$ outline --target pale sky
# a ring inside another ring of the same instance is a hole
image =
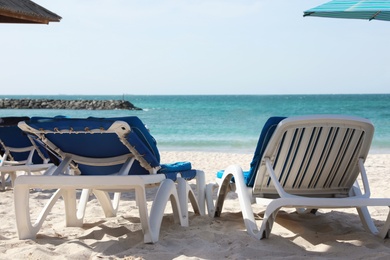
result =
[[[390,22],[303,17],[303,11],[324,3],[328,0],[184,0],[35,0],[40,5],[61,16],[61,22],[47,25],[0,24],[1,54],[0,70],[1,80],[1,95],[24,94],[48,95],[65,94],[127,95],[182,94],[317,94],[390,93]]]

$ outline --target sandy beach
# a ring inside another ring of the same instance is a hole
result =
[[[291,209],[282,209],[279,213],[269,239],[259,241],[251,237],[246,233],[238,202],[233,194],[227,197],[221,218],[213,218],[195,215],[190,207],[190,227],[182,227],[174,222],[169,203],[164,217],[159,240],[157,244],[144,244],[138,213],[132,193],[123,195],[117,216],[106,219],[96,199],[92,197],[88,205],[83,228],[65,227],[64,209],[62,203],[57,203],[34,240],[19,240],[16,231],[12,188],[0,193],[0,259],[163,259],[253,259],[266,258],[300,259],[304,258],[317,259],[341,258],[354,259],[388,259],[390,252],[390,241],[379,238],[364,230],[355,209],[329,210],[322,209],[315,215],[298,215]],[[216,172],[232,164],[239,164],[247,170],[253,154],[243,154],[208,152],[161,152],[162,162],[191,161],[194,168],[203,170],[206,174],[206,183],[214,182]],[[370,184],[372,197],[390,197],[390,154],[370,154],[365,164]],[[46,191],[32,191],[31,202],[33,213],[37,212],[52,192]],[[378,225],[383,224],[387,214],[388,208],[371,208],[372,216]],[[260,223],[264,207],[254,205],[255,211],[259,216],[258,223]],[[149,199],[152,199],[153,190],[149,192]]]

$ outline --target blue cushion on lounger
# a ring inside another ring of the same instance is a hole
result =
[[[111,120],[115,121],[119,120],[120,121],[124,121],[129,124],[129,125],[132,129],[138,136],[153,154],[158,162],[159,164],[160,160],[160,156],[159,152],[157,148],[157,143],[153,136],[150,133],[143,122],[137,117],[135,116],[128,116],[124,117],[115,117],[105,118],[89,117],[89,119],[96,119]]]
[[[163,173],[166,177],[168,179],[172,179],[170,180],[176,181],[177,177],[177,174],[181,174],[179,175],[186,180],[190,180],[196,177],[196,170],[185,170],[187,171],[173,172],[169,172]]]
[[[245,183],[248,183],[248,180],[250,175],[250,171],[243,171]],[[222,178],[223,174],[224,174],[224,170],[221,170],[217,172],[217,178]],[[231,179],[234,181],[234,178]]]
[[[179,172],[181,176],[181,177],[187,180],[191,180],[192,179],[196,176],[196,172],[195,170],[191,170],[192,166],[190,162],[178,162],[174,163],[169,163],[161,164],[161,169],[157,172],[165,174],[166,178],[171,180],[176,181],[177,175]]]
[[[166,178],[176,181],[177,175],[179,172],[181,176],[181,177],[187,180],[189,180],[193,179],[196,175],[196,170],[191,170],[192,166],[190,162],[186,161],[182,162],[178,162],[166,164],[161,164],[161,169],[157,172],[160,173],[165,174]]]
[[[30,140],[25,133],[18,128],[17,124],[22,121],[29,121],[31,118],[23,116],[21,117],[1,117],[0,120],[0,138],[4,144],[8,147],[19,148],[24,148],[32,146],[32,144]],[[18,161],[22,161],[27,159],[31,151],[23,152],[16,152],[14,151],[10,153],[12,160]],[[39,164],[43,163],[43,158],[41,158],[37,152],[35,152],[31,161],[35,164]],[[48,156],[45,149],[42,148],[41,152],[43,157],[48,158]],[[5,147],[0,146],[0,154],[3,155]]]
[[[161,164],[161,169],[157,172],[161,173],[174,172],[179,172],[184,171],[191,170],[192,167],[190,162],[184,161],[186,162],[180,162],[165,164]]]
[[[160,157],[157,149],[155,140],[138,117],[130,116],[129,117],[99,118],[89,117],[87,122],[84,118],[64,118],[60,117],[52,118],[38,118],[30,121],[30,125],[38,129],[42,128],[54,131],[58,131],[70,129],[77,131],[84,131],[87,127],[90,129],[108,129],[114,122],[119,120],[127,122],[131,128],[131,132],[127,135],[127,140],[132,146],[136,146],[138,152],[144,156],[145,161],[152,167],[159,166]],[[115,133],[110,135],[106,135],[97,143],[93,135],[74,135],[68,136],[70,142],[59,142],[61,151],[70,151],[74,148],[74,144],[84,144],[78,146],[78,153],[88,157],[96,158],[103,157],[101,158],[117,156],[128,153],[128,148],[121,146],[109,145],[120,141]],[[82,175],[106,175],[120,170],[121,165],[105,167],[100,166],[82,165],[78,165]],[[135,161],[130,170],[129,175],[135,174],[139,175],[144,174],[149,174],[149,171],[139,165],[139,161]],[[47,134],[47,138],[62,139],[65,137],[54,134]]]
[[[244,174],[245,184],[249,187],[253,187],[257,169],[259,165],[265,149],[275,130],[280,121],[281,121],[287,117],[270,117],[266,122],[263,127],[262,131],[260,135],[256,149],[251,163],[250,164],[250,169],[249,171],[245,171]],[[217,173],[217,177],[220,178],[222,177],[224,171],[222,170]]]

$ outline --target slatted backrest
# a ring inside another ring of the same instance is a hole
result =
[[[318,116],[290,117],[280,122],[271,139],[262,158],[257,174],[254,187],[254,193],[266,197],[278,196],[274,186],[271,181],[264,162],[269,159],[282,187],[287,192],[293,194],[320,197],[330,197],[347,196],[349,191],[359,174],[358,162],[359,158],[366,159],[373,138],[374,128],[370,121],[362,118],[353,117],[320,115]]]

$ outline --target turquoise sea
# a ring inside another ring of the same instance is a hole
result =
[[[362,94],[360,95],[198,95],[156,96],[152,95],[88,96],[61,95],[55,96],[0,96],[0,98],[41,98],[64,99],[94,99],[101,100],[114,99],[127,100],[144,110],[137,111],[111,110],[107,111],[79,110],[20,110],[4,109],[0,111],[1,116],[15,116],[19,115],[36,116],[48,116],[63,115],[71,117],[80,117],[95,116],[104,117],[134,115],[139,117],[149,128],[158,143],[160,150],[175,150],[241,152],[253,152],[262,127],[267,118],[271,116],[288,116],[312,114],[341,114],[359,116],[370,119],[376,127],[371,153],[390,153],[390,94]]]

